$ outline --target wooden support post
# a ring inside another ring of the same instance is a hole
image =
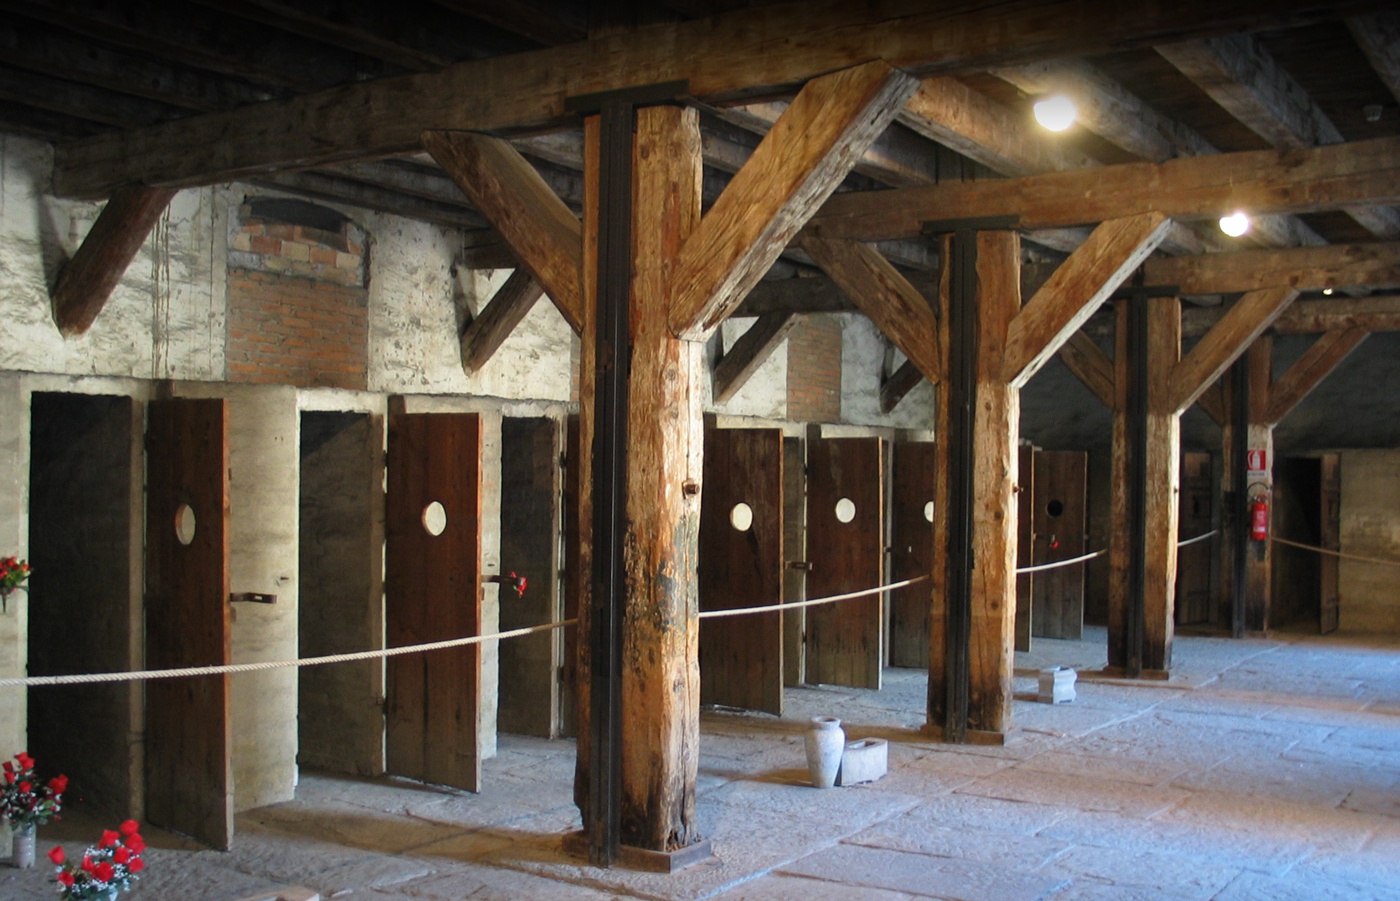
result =
[[[176,193],[174,189],[133,186],[115,190],[81,245],[62,270],[52,295],[54,321],[65,336],[81,335],[87,331],[101,311],[129,265]]]
[[[944,511],[945,529],[935,531],[929,686],[929,727],[950,741],[999,739],[1010,727],[1015,605],[1016,500],[1019,395],[1002,370],[1008,330],[1020,309],[1019,238],[1013,231],[975,231],[969,228],[943,240],[944,276],[940,282],[938,328],[940,357],[947,361],[947,377],[934,387],[938,394],[935,507]]]
[[[459,340],[463,370],[470,376],[482,368],[519,323],[523,320],[543,294],[543,287],[523,267],[516,269],[477,316],[469,322],[463,330]]]

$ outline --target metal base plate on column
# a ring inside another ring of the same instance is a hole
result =
[[[675,851],[664,852],[649,850],[621,844],[612,866],[643,872],[674,873],[703,862],[716,860],[710,841],[704,840]],[[561,846],[565,852],[578,857],[587,858],[589,849],[588,836],[583,830],[565,835]]]

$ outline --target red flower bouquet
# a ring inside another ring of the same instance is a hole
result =
[[[141,856],[146,846],[139,832],[139,824],[134,820],[128,820],[119,825],[119,831],[105,830],[97,846],[87,848],[79,862],[69,861],[62,846],[56,846],[49,853],[49,858],[57,868],[55,880],[57,884],[60,898],[66,901],[93,901],[110,897],[116,892],[130,888],[133,881],[137,880],[145,865]]]
[[[27,562],[12,557],[0,558],[0,610],[7,609],[8,595],[17,590],[28,590],[23,588],[23,582],[27,580],[31,573],[31,569]]]
[[[18,830],[25,827],[41,825],[58,816],[61,807],[62,795],[66,789],[68,781],[64,775],[56,776],[45,783],[40,780],[35,771],[33,758],[21,751],[14,759],[3,763],[3,777],[0,781],[0,816],[7,820],[12,830]]]

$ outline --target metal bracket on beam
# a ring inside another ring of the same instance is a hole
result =
[[[685,101],[691,99],[688,80],[684,79],[648,85],[567,97],[564,102],[565,111],[582,115],[597,114],[611,105],[620,105],[634,110],[640,107],[653,106]]]
[[[956,219],[924,221],[921,231],[924,235],[931,237],[951,233],[963,232],[1016,230],[1020,225],[1019,215],[975,217]]]

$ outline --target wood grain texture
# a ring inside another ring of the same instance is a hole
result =
[[[935,475],[934,496],[935,511],[945,511],[935,517],[931,558],[931,606],[929,628],[927,729],[935,731],[948,728],[948,682],[947,675],[948,651],[949,587],[951,583],[948,542],[951,492],[950,467],[952,416],[952,392],[948,380],[933,384],[934,396]],[[935,307],[940,326],[936,333],[941,360],[948,359],[951,351],[951,330],[948,326],[952,299],[952,266],[946,263],[939,268]],[[952,232],[938,237],[940,260],[951,261],[954,249]]]
[[[1171,397],[1171,376],[1181,354],[1181,302],[1175,298],[1149,299],[1146,491],[1143,511],[1146,539],[1146,571],[1144,583],[1143,664],[1144,671],[1167,671],[1171,666],[1174,631],[1180,476],[1180,421],[1183,410]]]
[[[578,219],[550,188],[531,164],[509,142],[484,135],[426,131],[421,138],[425,147],[511,247],[521,264],[543,287],[571,327],[578,333],[582,320],[582,227]]]
[[[1274,331],[1279,334],[1320,333],[1354,326],[1373,332],[1400,331],[1400,295],[1357,298],[1330,298],[1294,301],[1274,323]]]
[[[704,454],[705,487],[702,502],[699,542],[699,602],[701,611],[772,605],[781,603],[783,570],[783,435],[780,429],[706,429]],[[711,619],[700,623],[699,651],[702,703],[783,715],[782,612]],[[743,532],[731,522],[731,513],[738,504],[747,504],[753,520]]]
[[[879,438],[817,438],[808,440],[808,518],[807,559],[813,564],[807,578],[807,595],[814,598],[878,587],[884,580],[883,452]],[[881,639],[883,628],[883,596],[877,595],[807,608],[807,682],[879,689],[881,682]],[[837,503],[844,498],[854,503],[854,517],[844,524],[836,516]]]
[[[655,851],[675,851],[699,840],[694,803],[699,751],[698,584],[698,541],[701,496],[684,490],[687,484],[703,486],[704,345],[674,338],[666,322],[678,254],[699,221],[701,157],[698,117],[694,110],[655,106],[637,111],[632,312],[632,353],[629,389],[626,514],[628,522],[623,561],[626,604],[623,623],[621,840],[624,844]]]
[[[1182,294],[1234,293],[1284,285],[1303,291],[1363,285],[1384,288],[1400,287],[1400,243],[1391,242],[1233,252],[1184,257],[1161,257],[1148,261],[1144,267],[1144,281],[1150,285],[1172,285]]]
[[[1331,16],[1347,11],[1323,0],[1256,0],[1227,4],[1196,0],[1143,7],[1102,0],[1085,0],[1048,9],[1036,0],[992,4],[971,0],[932,10],[915,0],[873,6],[836,0],[745,8],[706,19],[666,24],[529,53],[459,63],[436,72],[387,79],[126,132],[98,136],[56,148],[56,191],[63,196],[102,197],[121,184],[197,185],[218,183],[254,174],[417,150],[424,129],[490,132],[539,131],[569,120],[563,104],[568,97],[684,79],[696,97],[716,102],[742,94],[784,94],[818,75],[877,59],[914,74],[950,73],[1024,61],[1127,49],[1246,27],[1263,15],[1278,21],[1321,13]]]
[[[1021,389],[1156,248],[1166,234],[1170,222],[1161,213],[1145,213],[1132,217],[1107,221],[1097,226],[1086,242],[1073,252],[1026,304],[1011,325],[1007,340],[1003,374],[1014,387]]]
[[[920,233],[927,220],[1014,215],[1021,229],[1055,228],[1155,212],[1186,221],[1218,217],[1240,207],[1258,213],[1311,212],[1367,200],[1380,204],[1400,203],[1400,138],[1382,138],[1299,151],[1254,151],[1170,160],[1161,164],[1135,163],[1001,180],[986,180],[872,192],[851,192],[834,195],[808,223],[803,236],[870,241],[912,237]]]
[[[1273,322],[1297,295],[1296,289],[1279,287],[1257,290],[1244,295],[1228,311],[1173,369],[1170,380],[1169,401],[1177,412],[1182,412],[1243,353]]]
[[[152,401],[148,408],[147,438],[148,464],[146,558],[146,666],[155,669],[226,664],[230,662],[228,503],[228,414],[225,400],[166,399]],[[218,849],[229,849],[233,833],[232,736],[230,722],[229,675],[151,681],[146,686],[145,779],[147,820],[191,836]],[[194,531],[188,545],[177,539],[177,515],[185,504],[193,511]]]
[[[1114,304],[1114,393],[1110,472],[1110,519],[1108,557],[1109,579],[1109,601],[1107,661],[1109,668],[1126,668],[1131,649],[1127,640],[1130,597],[1131,522],[1128,485],[1131,471],[1132,442],[1129,415],[1129,399],[1133,377],[1130,358],[1130,300],[1116,300]]]
[[[463,331],[459,342],[464,373],[470,375],[480,370],[509,336],[513,330],[528,314],[543,293],[543,286],[524,268],[518,268],[496,292],[480,314],[471,321]]]
[[[482,432],[479,414],[391,414],[389,420],[385,526],[385,641],[390,648],[481,634],[481,471]],[[476,791],[480,790],[481,756],[479,723],[481,646],[470,646],[387,659],[386,751],[388,772],[408,778]],[[446,527],[436,537],[427,530],[426,508],[436,501],[445,511]]]
[[[1034,565],[1071,559],[1086,554],[1087,522],[1087,453],[1080,451],[1039,451],[1035,452],[1033,462],[1033,551],[1029,562]],[[1076,565],[1035,573],[1033,588],[1032,636],[1077,640],[1083,635],[1085,566]]]
[[[1212,561],[1221,542],[1218,537],[1177,548],[1177,581],[1175,611],[1175,624],[1207,624],[1211,621],[1212,575]],[[1213,519],[1214,487],[1212,480],[1211,454],[1205,452],[1183,451],[1182,456],[1181,488],[1178,520],[1179,542],[1211,532]]]
[[[925,514],[926,506],[933,503],[936,474],[936,446],[931,442],[904,442],[894,442],[892,452],[891,535],[890,580],[897,581],[927,576],[931,572],[934,524]],[[931,613],[931,586],[927,580],[921,583],[890,591],[890,632],[888,639],[890,666],[927,668],[929,663],[929,621]]]
[[[1017,544],[1016,565],[1018,569],[1029,567],[1033,560],[1034,518],[1035,452],[1032,446],[1023,444],[1018,447],[1018,477],[1015,489],[1017,502]],[[1027,652],[1031,650],[1034,625],[1034,609],[1033,604],[1036,573],[1017,573],[1016,586],[1015,651]]]
[[[913,362],[907,359],[894,372],[882,380],[879,396],[881,412],[887,414],[892,412],[904,398],[916,387],[924,381],[924,376]]]
[[[929,301],[872,246],[856,242],[809,238],[802,243],[803,248],[876,326],[931,382],[943,379],[943,358],[939,355],[936,337],[938,323]]]
[[[173,189],[128,186],[115,191],[73,256],[62,268],[52,294],[54,319],[60,331],[66,336],[81,335],[87,331],[100,313],[128,267],[177,192]]]
[[[680,251],[675,276],[677,289],[670,316],[671,327],[679,337],[703,340],[736,308],[802,226],[847,175],[869,145],[884,130],[915,88],[918,82],[878,61],[811,80],[799,93],[725,189]]]
[[[761,315],[750,327],[715,364],[713,378],[714,403],[725,403],[733,397],[772,354],[783,344],[788,334],[800,321],[795,313],[778,312]]]
[[[1354,350],[1369,336],[1369,332],[1357,326],[1326,332],[1281,376],[1274,381],[1269,393],[1268,403],[1263,412],[1262,422],[1274,426],[1280,421]]]
[[[1090,336],[1081,331],[1071,335],[1059,351],[1059,356],[1068,368],[1094,395],[1105,406],[1112,409],[1114,403],[1115,379],[1113,362]]]

